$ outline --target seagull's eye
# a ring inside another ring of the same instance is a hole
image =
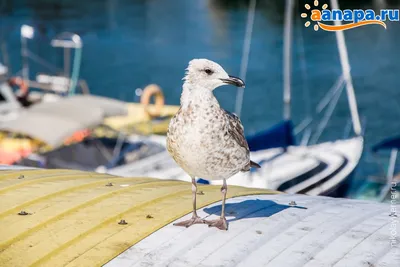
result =
[[[207,68],[204,70],[208,75],[212,75],[214,73],[211,69]]]

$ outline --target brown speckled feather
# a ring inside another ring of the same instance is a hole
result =
[[[234,114],[222,109],[224,116],[226,116],[227,117],[227,121],[229,121],[228,128],[229,135],[242,147],[246,149],[248,154],[250,152],[249,149],[248,144],[245,138],[244,133],[244,129],[242,124],[238,116]],[[262,167],[258,164],[250,160],[249,164],[244,167],[242,171],[249,171],[251,167],[257,168],[261,168]]]
[[[244,136],[244,129],[240,120],[239,117],[234,114],[222,109],[224,116],[228,117],[227,118],[227,121],[229,121],[228,128],[229,135],[242,147],[245,148],[249,153],[249,148],[246,140]]]

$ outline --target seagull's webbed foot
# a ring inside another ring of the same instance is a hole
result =
[[[221,230],[228,230],[228,225],[225,217],[220,217],[219,219],[213,220],[206,220],[205,223],[208,224],[209,227],[215,227]]]
[[[175,226],[180,226],[189,227],[194,224],[203,224],[206,222],[198,216],[197,215],[193,215],[191,219],[179,222],[172,224]]]

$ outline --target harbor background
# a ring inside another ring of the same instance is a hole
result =
[[[88,82],[91,93],[129,101],[139,101],[134,90],[150,83],[157,83],[162,87],[168,104],[179,104],[183,73],[191,58],[208,58],[218,62],[231,74],[239,74],[246,25],[248,1],[187,1],[183,0],[163,1],[136,1],[120,0],[98,1],[58,1],[54,0],[16,1],[2,1],[0,5],[0,40],[6,43],[13,73],[21,68],[20,47],[20,25],[27,24],[34,26],[37,30],[35,38],[29,41],[30,50],[56,65],[62,66],[62,50],[50,49],[50,40],[56,34],[63,31],[76,32],[81,36],[84,44],[82,58],[81,77]],[[377,25],[348,30],[345,34],[354,85],[361,117],[365,123],[365,151],[369,152],[370,146],[382,139],[399,133],[400,99],[399,79],[400,67],[399,57],[400,22],[389,23],[386,30]],[[283,89],[283,19],[284,1],[259,1],[255,17],[241,120],[244,125],[246,134],[252,134],[278,123],[282,119],[283,109],[282,101]],[[335,33],[318,31],[303,26],[304,21],[300,17],[301,12],[296,10],[293,40],[292,104],[292,116],[295,124],[300,123],[305,116],[315,110],[316,105],[333,85],[341,72]],[[343,137],[346,125],[350,117],[346,96],[344,91],[320,142]],[[340,1],[341,8],[400,8],[400,1]],[[215,92],[224,109],[234,111],[236,92],[235,87],[222,87]],[[364,157],[357,172],[357,178],[362,179],[369,175],[375,175],[379,168],[376,164],[372,164],[368,152]],[[31,63],[31,77],[40,68]]]

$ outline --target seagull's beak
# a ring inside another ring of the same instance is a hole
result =
[[[220,80],[227,84],[230,84],[235,86],[244,88],[245,87],[245,83],[240,78],[232,76],[229,75],[229,78],[225,79],[222,79]]]

